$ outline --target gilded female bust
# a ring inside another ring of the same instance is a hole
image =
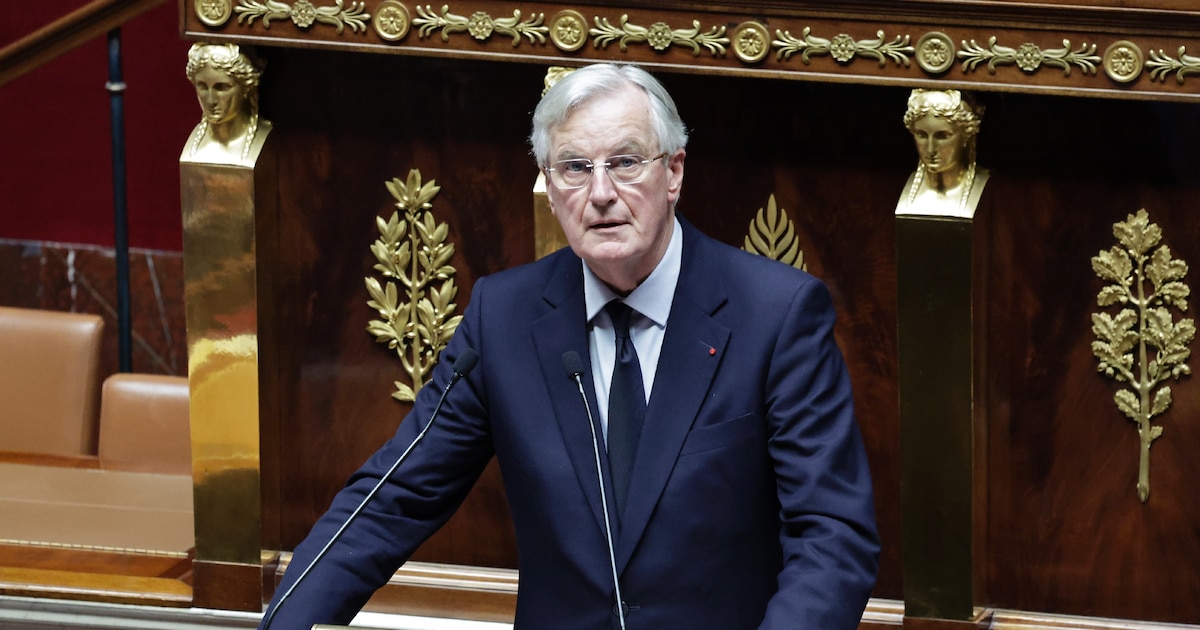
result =
[[[970,96],[955,90],[933,90],[917,89],[912,91],[903,121],[913,137],[919,156],[919,165],[910,177],[896,208],[896,214],[908,214],[972,218],[989,176],[988,170],[977,166],[975,146],[983,114],[983,107],[974,103]]]
[[[202,119],[193,131],[180,161],[251,166],[271,128],[271,123],[259,118],[257,89],[262,72],[261,68],[235,44],[216,44],[198,43],[189,48],[186,75],[194,87],[202,112]]]

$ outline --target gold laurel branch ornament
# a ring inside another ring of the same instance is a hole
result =
[[[1187,263],[1172,258],[1168,245],[1160,244],[1162,232],[1158,225],[1150,223],[1145,208],[1113,226],[1113,233],[1120,244],[1091,258],[1093,271],[1109,284],[1098,293],[1097,302],[1102,307],[1120,305],[1121,309],[1114,317],[1103,311],[1092,315],[1093,331],[1097,338],[1092,344],[1092,351],[1099,361],[1098,370],[1116,381],[1128,383],[1131,388],[1118,390],[1113,396],[1118,409],[1136,424],[1140,440],[1140,456],[1137,489],[1139,500],[1146,503],[1150,495],[1149,466],[1150,445],[1163,434],[1163,428],[1152,424],[1150,419],[1165,412],[1172,402],[1171,388],[1161,383],[1191,373],[1186,362],[1190,355],[1189,345],[1196,335],[1195,323],[1190,317],[1174,322],[1168,306],[1186,312],[1190,289],[1182,281],[1188,270]]]
[[[755,218],[749,225],[749,232],[744,241],[744,250],[783,262],[799,269],[807,271],[804,255],[795,233],[794,225],[784,210],[777,207],[775,196],[771,193],[765,210],[760,208]]]
[[[384,183],[396,201],[397,210],[387,221],[377,216],[377,226],[381,237],[370,247],[378,262],[374,267],[385,278],[384,283],[373,277],[364,278],[371,299],[368,303],[382,319],[369,321],[366,329],[381,343],[396,351],[410,380],[411,385],[397,381],[393,397],[404,402],[414,402],[417,391],[428,381],[429,374],[461,320],[461,315],[455,315],[457,288],[453,280],[456,270],[449,263],[455,252],[454,244],[446,242],[449,226],[434,220],[431,201],[440,190],[433,179],[423,185],[419,169],[411,169],[405,182],[397,178]],[[406,293],[407,302],[400,303],[399,293],[401,286]]]

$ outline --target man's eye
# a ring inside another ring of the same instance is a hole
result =
[[[639,165],[642,161],[636,156],[618,156],[611,159],[610,164],[610,168],[627,169]]]
[[[579,160],[567,161],[562,164],[562,170],[567,173],[580,174],[587,172],[589,170],[587,161]]]

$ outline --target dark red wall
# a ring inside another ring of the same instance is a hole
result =
[[[111,120],[109,97],[104,85],[108,79],[108,43],[103,35],[0,87],[0,239],[47,241],[113,246],[114,240]],[[178,158],[188,134],[199,119],[199,109],[184,74],[188,44],[179,37],[176,2],[166,2],[130,21],[121,30],[125,99],[125,127],[129,240],[132,247],[178,251],[182,249]],[[6,46],[86,4],[85,0],[61,0],[54,2],[0,3],[0,46]]]

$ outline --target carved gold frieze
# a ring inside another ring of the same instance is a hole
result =
[[[544,14],[536,13],[526,20],[521,20],[522,14],[520,10],[514,10],[511,18],[493,19],[487,12],[477,11],[468,17],[450,13],[448,5],[442,5],[440,13],[435,13],[429,5],[423,7],[418,5],[416,9],[418,16],[413,22],[422,38],[430,38],[434,32],[441,31],[442,41],[449,41],[449,34],[463,32],[480,41],[486,41],[494,34],[511,37],[513,47],[518,47],[524,36],[532,43],[544,44],[550,28],[543,25]]]
[[[371,300],[367,303],[383,318],[368,322],[367,331],[375,336],[376,341],[396,351],[409,378],[409,383],[395,382],[394,398],[408,402],[415,400],[416,393],[428,380],[428,375],[461,320],[461,315],[455,315],[457,288],[453,280],[456,270],[449,264],[455,250],[454,245],[447,242],[448,224],[436,222],[431,211],[433,198],[440,190],[433,179],[423,184],[419,169],[411,169],[405,182],[396,177],[385,185],[396,201],[397,211],[387,220],[377,216],[377,226],[381,236],[370,248],[378,263],[373,267],[386,279],[382,283],[375,277],[364,278]],[[402,304],[399,293],[403,288],[406,300]]]
[[[730,40],[725,34],[726,28],[722,26],[710,28],[707,32],[701,33],[701,24],[699,20],[693,20],[691,29],[673,29],[664,22],[657,22],[647,27],[629,23],[629,15],[623,14],[615,27],[607,18],[594,17],[594,28],[589,29],[589,34],[594,37],[593,44],[597,49],[603,49],[613,42],[617,42],[621,51],[625,51],[629,44],[645,42],[656,51],[663,52],[673,45],[691,48],[694,56],[699,56],[702,47],[713,56],[722,56]]]
[[[261,18],[263,27],[269,29],[271,20],[289,18],[299,28],[308,30],[315,22],[334,26],[338,34],[342,33],[347,25],[355,32],[365,31],[371,16],[365,10],[365,2],[351,1],[348,9],[342,0],[334,0],[334,6],[315,6],[308,0],[297,0],[290,5],[278,0],[239,0],[239,5],[234,9],[238,15],[238,22],[252,25],[256,19]]]
[[[1063,39],[1063,48],[1043,50],[1035,44],[1026,42],[1015,48],[999,45],[997,37],[991,36],[986,47],[980,45],[974,40],[961,42],[963,49],[957,53],[959,58],[964,60],[962,66],[963,73],[973,71],[981,64],[985,62],[990,73],[994,74],[998,65],[1016,64],[1025,73],[1034,73],[1044,65],[1062,69],[1065,77],[1070,75],[1072,66],[1078,66],[1086,74],[1095,74],[1101,58],[1095,54],[1097,45],[1084,43],[1076,50],[1071,50],[1070,40]]]
[[[1200,74],[1200,57],[1186,55],[1186,46],[1180,46],[1177,51],[1178,59],[1166,54],[1161,48],[1157,52],[1151,49],[1150,54],[1151,59],[1145,64],[1151,68],[1150,72],[1152,79],[1166,81],[1167,76],[1174,73],[1179,84],[1183,84],[1185,76],[1192,74]]]
[[[372,23],[377,34],[386,41],[398,41],[404,38],[411,28],[411,16],[406,6],[395,0],[384,0],[376,7],[374,19]]]
[[[1163,434],[1163,427],[1152,424],[1151,419],[1165,412],[1172,402],[1171,388],[1163,383],[1191,373],[1187,361],[1196,331],[1194,321],[1188,317],[1175,322],[1169,308],[1186,312],[1190,289],[1182,281],[1188,270],[1187,263],[1173,258],[1167,245],[1161,244],[1162,232],[1158,225],[1150,223],[1145,208],[1113,226],[1113,233],[1120,243],[1090,259],[1097,276],[1109,283],[1098,293],[1097,302],[1102,307],[1120,306],[1120,311],[1115,316],[1103,311],[1092,315],[1092,329],[1097,338],[1091,348],[1099,362],[1098,371],[1130,387],[1116,391],[1114,400],[1121,413],[1136,423],[1140,440],[1140,455],[1137,488],[1139,499],[1144,503],[1150,495],[1149,460],[1151,444]]]
[[[755,217],[749,224],[749,230],[744,242],[743,250],[783,262],[802,270],[807,270],[803,252],[800,247],[793,223],[783,208],[778,208],[774,194],[770,194],[766,209],[760,208]]]
[[[1045,67],[1059,68],[1067,79],[1080,70],[1084,76],[1096,76],[1100,67],[1114,84],[1133,84],[1148,70],[1152,81],[1165,82],[1172,75],[1181,85],[1189,75],[1200,74],[1200,57],[1186,54],[1186,46],[1179,46],[1174,55],[1159,49],[1146,50],[1128,38],[1108,42],[1101,56],[1097,42],[1073,46],[1070,39],[1062,38],[1062,48],[1044,48],[1028,40],[1014,47],[999,44],[1001,35],[990,35],[985,40],[952,38],[944,32],[904,33],[887,38],[883,29],[877,29],[875,38],[860,39],[844,31],[825,38],[814,35],[817,25],[804,25],[797,36],[785,27],[789,20],[770,20],[782,27],[768,30],[766,17],[738,22],[733,16],[712,18],[710,27],[683,12],[683,19],[691,22],[691,28],[675,28],[673,17],[647,24],[626,13],[604,15],[601,11],[584,13],[574,8],[563,8],[551,15],[514,8],[509,17],[493,17],[497,11],[486,7],[458,14],[451,11],[451,4],[415,6],[413,14],[402,0],[287,0],[191,0],[198,21],[209,28],[223,28],[235,13],[239,23],[251,27],[261,18],[262,27],[269,30],[271,21],[287,18],[304,31],[319,23],[333,25],[340,35],[347,25],[355,32],[365,32],[369,22],[385,45],[398,44],[415,27],[423,41],[438,33],[442,42],[451,43],[453,34],[464,34],[481,43],[497,36],[509,37],[515,49],[524,41],[535,47],[550,44],[559,51],[574,53],[589,47],[594,51],[605,51],[614,44],[624,54],[634,45],[644,44],[660,54],[682,47],[696,56],[725,57],[727,47],[746,66],[761,65],[774,49],[776,64],[786,64],[797,54],[806,66],[817,56],[829,56],[841,67],[862,56],[877,61],[881,70],[891,65],[909,69],[913,61],[927,76],[942,76],[958,62],[963,73],[971,73],[983,68],[995,75],[1000,66],[1015,65],[1023,75],[1034,75]],[[329,6],[316,6],[318,2],[331,2]],[[373,15],[365,9],[373,5]]]
[[[877,31],[875,40],[858,40],[847,34],[841,33],[830,39],[816,37],[811,34],[812,28],[805,26],[799,37],[792,36],[789,31],[776,30],[776,39],[772,44],[777,49],[776,58],[780,60],[787,60],[794,54],[799,52],[804,63],[809,63],[812,55],[829,55],[842,64],[848,63],[856,56],[864,56],[878,60],[880,67],[886,66],[888,59],[907,68],[910,64],[909,55],[914,54],[914,49],[909,43],[910,39],[908,35],[898,36],[888,43],[884,41],[884,30]]]
[[[195,13],[200,21],[204,24],[210,27],[219,27],[225,24],[231,16],[233,11],[232,0],[196,0],[194,6]]]

